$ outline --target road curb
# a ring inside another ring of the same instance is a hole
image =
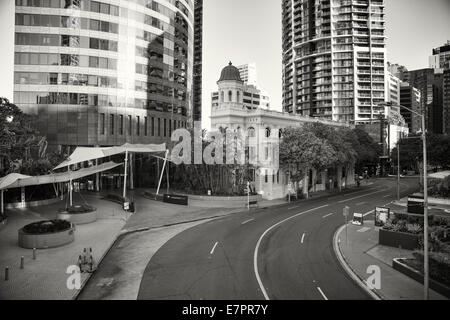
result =
[[[86,278],[82,281],[80,289],[75,292],[71,299],[72,300],[77,300],[80,295],[91,278],[95,273],[103,260],[106,256],[111,250],[121,236],[121,235],[120,231],[116,236],[111,242],[107,249],[108,250],[105,250],[100,258],[97,263],[97,267],[93,272],[89,273],[88,274]],[[135,212],[131,214],[124,220],[125,224],[136,212]]]
[[[333,248],[336,256],[341,265],[346,272],[372,299],[377,300],[386,300],[380,294],[374,291],[369,289],[365,283],[351,267],[347,262],[345,258],[340,249],[339,242],[339,237],[341,233],[344,229],[346,225],[343,225],[336,231],[333,237]]]

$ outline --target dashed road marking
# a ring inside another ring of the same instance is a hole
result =
[[[326,218],[335,214],[336,213],[329,213],[331,214],[324,215],[323,218]]]
[[[305,240],[306,233],[303,233],[301,240],[302,245],[304,242],[304,238]]]
[[[250,222],[256,220],[254,218],[252,219],[250,219],[243,222],[240,224],[244,225]]]
[[[269,295],[268,297],[267,291],[262,282],[261,278],[259,274],[258,265],[258,254],[259,248],[264,237],[272,230],[283,223],[310,212],[324,208],[330,206],[328,205],[318,207],[314,208],[301,212],[283,220],[273,225],[267,229],[265,231],[259,238],[255,248],[253,258],[254,268],[254,272],[258,283],[265,300],[270,300]]]
[[[210,255],[213,255],[216,248],[218,244],[218,242],[216,242],[213,247],[211,251],[210,250]]]
[[[318,290],[324,299],[324,300],[328,300],[328,299],[320,287],[317,287]]]

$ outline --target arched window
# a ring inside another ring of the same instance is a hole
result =
[[[231,89],[228,93],[228,101],[231,102],[232,102],[232,93]]]
[[[249,127],[251,128],[248,128],[248,137],[252,137],[251,138],[255,137],[255,129],[253,127]]]
[[[237,103],[240,103],[240,93],[241,92],[237,91]]]
[[[221,102],[224,102],[224,93],[225,92],[221,91]]]
[[[268,126],[265,131],[267,139],[268,138],[271,136],[271,130]]]

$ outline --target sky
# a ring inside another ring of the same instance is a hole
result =
[[[281,111],[282,91],[282,82],[281,17],[281,0],[204,0],[203,77],[203,127],[210,127],[211,92],[217,90],[217,82],[222,68],[232,61],[234,65],[255,62],[258,70],[258,82],[261,87],[268,91],[271,98],[272,109]],[[450,39],[450,0],[385,0],[386,8],[387,39],[388,60],[393,63],[399,63],[411,70],[428,67],[428,61],[432,48],[440,46]]]

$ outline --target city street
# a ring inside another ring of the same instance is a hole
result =
[[[384,179],[343,194],[265,209],[263,208],[208,222],[185,231],[168,241],[153,257],[147,267],[140,286],[138,299],[192,299],[196,300],[209,299],[255,299],[315,300],[366,299],[370,298],[346,273],[341,267],[335,255],[332,242],[335,231],[346,222],[342,213],[343,206],[349,206],[352,212],[369,213],[377,206],[382,206],[396,199],[396,181]],[[417,190],[417,179],[407,179],[402,182],[402,195]],[[368,213],[367,218],[373,217]]]

